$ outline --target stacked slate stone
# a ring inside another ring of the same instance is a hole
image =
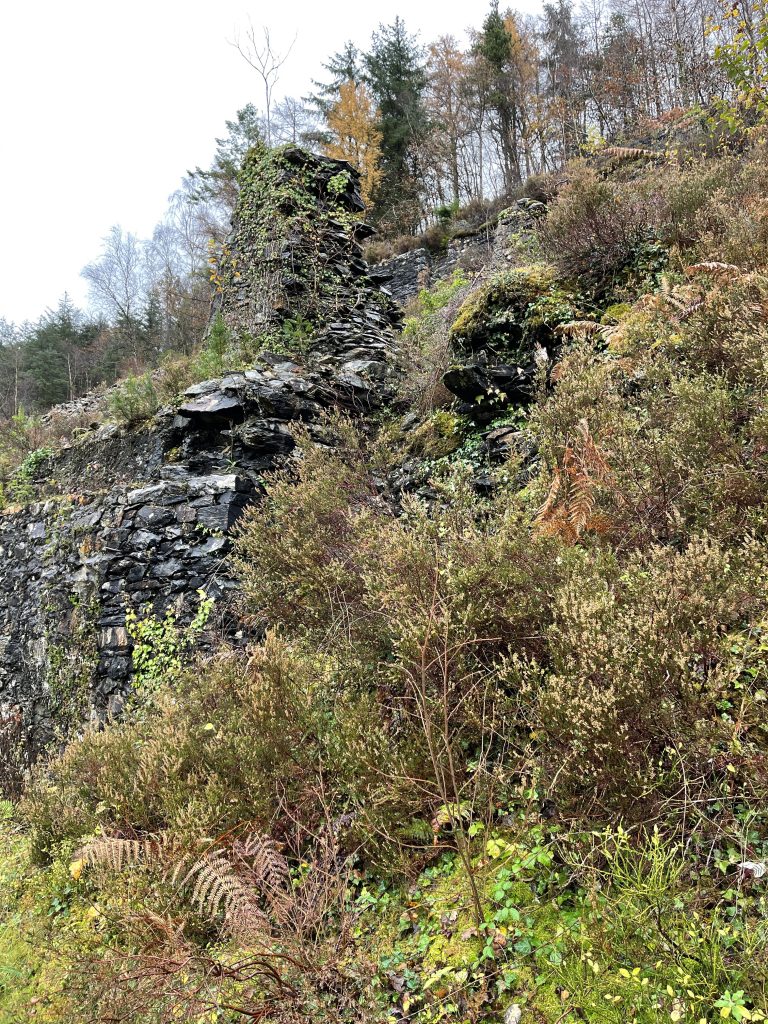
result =
[[[291,423],[317,424],[330,408],[357,414],[375,409],[393,398],[397,371],[394,358],[396,330],[401,326],[401,312],[383,283],[390,277],[387,271],[372,271],[362,257],[361,243],[373,230],[358,219],[362,207],[358,174],[347,162],[323,158],[292,147],[276,151],[252,150],[243,169],[241,194],[230,241],[222,257],[220,295],[214,307],[236,340],[264,343],[252,369],[189,387],[171,427],[183,460],[196,472],[211,473],[232,464],[255,476],[272,467],[295,446]]]
[[[215,307],[236,339],[263,340],[267,351],[277,346],[295,358],[300,351],[304,371],[313,375],[318,385],[324,380],[342,404],[358,408],[379,404],[388,397],[384,385],[395,374],[389,358],[393,354],[395,332],[401,325],[401,312],[385,286],[390,276],[386,270],[372,270],[363,258],[361,244],[374,230],[358,219],[364,207],[359,191],[359,173],[346,162],[320,157],[291,146],[274,152],[254,148],[247,157],[242,174],[242,189],[230,242],[222,255],[220,297]]]
[[[495,228],[484,226],[461,237],[448,240],[444,248],[436,253],[422,247],[398,255],[373,266],[372,271],[388,275],[388,287],[397,303],[404,304],[417,296],[422,289],[431,287],[438,282],[450,278],[455,271],[460,269],[470,276],[489,261],[495,242]]]
[[[126,610],[161,617],[171,608],[179,623],[189,622],[198,607],[200,589],[217,599],[217,624],[235,640],[243,627],[227,595],[234,590],[225,558],[230,545],[229,532],[247,504],[259,499],[262,475],[281,466],[294,447],[298,424],[325,443],[334,443],[324,415],[333,410],[364,413],[391,399],[396,379],[393,356],[400,313],[383,285],[387,274],[371,272],[362,257],[360,241],[372,231],[359,221],[358,175],[349,165],[290,149],[275,152],[253,151],[245,167],[234,231],[219,268],[217,309],[236,339],[250,340],[259,353],[251,368],[189,387],[179,407],[162,411],[147,430],[120,431],[114,424],[96,428],[51,460],[37,489],[42,498],[0,520],[0,716],[21,715],[29,749],[40,749],[58,729],[118,711],[132,684],[131,640],[126,627]]]
[[[128,689],[131,673],[131,643],[126,627],[126,609],[162,615],[169,607],[182,621],[195,611],[198,589],[218,600],[234,587],[221,561],[229,542],[225,534],[252,496],[253,482],[238,473],[195,475],[182,466],[164,465],[150,484],[140,487],[115,486],[106,493],[62,497],[33,504],[0,520],[0,712],[19,711],[25,724],[29,748],[40,749],[57,731],[78,726],[83,719],[118,712]]]

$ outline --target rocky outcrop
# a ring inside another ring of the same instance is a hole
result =
[[[421,289],[430,287],[438,281],[449,278],[458,268],[471,272],[488,261],[494,245],[495,230],[485,227],[456,238],[450,239],[442,251],[435,253],[426,248],[420,247],[375,265],[374,269],[387,283],[392,295],[399,303],[404,304],[417,295]]]
[[[36,500],[0,518],[0,715],[21,717],[28,748],[37,750],[62,728],[119,710],[132,683],[131,639],[125,624],[127,609],[163,616],[170,608],[180,623],[192,619],[199,602],[198,590],[216,599],[216,627],[235,637],[241,629],[225,560],[233,527],[247,506],[260,498],[263,476],[291,459],[297,426],[332,444],[326,414],[339,411],[352,415],[372,412],[393,397],[397,373],[393,357],[400,311],[383,285],[383,274],[368,270],[359,243],[369,230],[352,215],[360,209],[357,174],[347,165],[290,149],[271,153],[254,151],[248,159],[233,235],[218,272],[218,298],[214,307],[236,339],[257,351],[249,369],[192,385],[174,408],[162,410],[146,428],[130,431],[111,425],[95,427],[41,468]]]

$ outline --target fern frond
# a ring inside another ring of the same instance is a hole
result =
[[[579,537],[584,530],[595,506],[594,483],[586,473],[581,473],[572,480],[570,485],[567,512],[567,518],[576,537]]]
[[[202,916],[213,919],[223,916],[226,929],[241,940],[249,939],[270,932],[269,920],[260,905],[258,892],[247,879],[242,878],[223,850],[211,850],[206,852],[192,862],[179,884],[180,888],[191,888],[190,901]],[[176,868],[174,876],[179,874]]]
[[[547,522],[552,510],[556,504],[562,487],[562,475],[559,466],[555,465],[549,490],[546,499],[538,511],[535,518],[535,524],[541,525]]]
[[[259,904],[260,890],[249,878],[242,878],[224,850],[208,850],[202,853],[183,849],[177,841],[165,832],[136,839],[102,836],[83,847],[77,854],[85,864],[103,864],[118,873],[138,861],[159,864],[163,880],[180,890],[189,890],[191,902],[202,916],[213,919],[223,916],[225,927],[243,941],[269,931],[269,920]],[[270,860],[267,877],[283,879],[288,876],[287,864],[276,851]],[[265,892],[268,904],[278,906],[279,900]]]
[[[678,315],[675,319],[678,323],[688,318],[704,306],[706,300],[703,296],[693,300],[683,307]]]
[[[613,486],[613,473],[605,457],[595,442],[586,419],[581,419],[576,426],[576,438],[565,446],[562,459],[562,469],[558,466],[554,467],[552,480],[546,500],[537,513],[534,524],[539,530],[549,535],[559,536],[567,543],[574,543],[585,530],[594,529],[598,532],[606,532],[608,525],[606,517],[595,513],[598,486]]]
[[[251,859],[251,869],[260,884],[265,888],[276,890],[290,885],[290,873],[287,861],[272,838],[258,833],[251,833],[242,843],[242,854]]]
[[[614,146],[602,149],[601,154],[618,161],[634,160],[644,158],[655,159],[662,158],[666,155],[662,152],[636,147],[626,147]]]
[[[607,462],[597,446],[591,434],[587,420],[583,418],[579,422],[576,429],[582,441],[581,460],[582,466],[587,473],[601,482],[605,482],[612,478],[612,472]]]
[[[714,261],[706,261],[691,265],[685,268],[686,275],[701,274],[708,274],[714,276],[718,276],[726,274],[740,273],[742,269],[735,265],[727,263]]]
[[[555,329],[555,333],[563,337],[572,338],[585,338],[603,333],[603,326],[597,322],[586,320],[576,320],[558,325]]]
[[[156,861],[169,846],[168,837],[162,833],[148,835],[141,838],[123,838],[108,836],[100,836],[90,842],[77,851],[74,856],[89,865],[104,865],[119,873],[126,867],[141,860]]]

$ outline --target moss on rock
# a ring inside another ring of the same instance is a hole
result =
[[[472,350],[487,348],[497,355],[518,362],[526,362],[537,345],[550,348],[556,343],[555,328],[559,325],[579,317],[578,298],[558,278],[555,269],[545,264],[534,264],[530,266],[499,272],[472,292],[461,306],[451,329],[451,339],[462,348]]]

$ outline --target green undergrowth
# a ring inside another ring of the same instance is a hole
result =
[[[556,339],[555,330],[560,324],[579,319],[581,300],[558,276],[554,268],[546,265],[535,265],[497,273],[487,282],[472,291],[460,308],[451,328],[451,336],[458,345],[470,349],[489,348],[500,361],[527,361],[529,355],[537,346],[552,347]]]
[[[404,883],[374,874],[349,860],[333,914],[344,930],[343,942],[336,939],[334,967],[355,1011],[374,1021],[499,1020],[516,1005],[524,1020],[555,1024],[563,1020],[647,1024],[657,1021],[763,1020],[759,1007],[766,1005],[764,950],[768,919],[763,895],[733,882],[732,862],[739,852],[723,844],[709,849],[695,837],[684,846],[655,831],[644,838],[620,827],[586,833],[541,821],[518,806],[501,809],[497,825],[475,828],[471,844],[471,870],[485,910],[478,920],[465,870],[446,833],[436,831],[434,851],[423,851],[421,870]],[[142,873],[115,883],[72,860],[66,846],[48,868],[29,868],[26,837],[9,817],[2,826],[4,930],[0,939],[0,1020],[78,1020],[96,994],[84,972],[90,964],[101,974],[106,963],[126,979],[141,961],[138,953],[113,962],[116,918],[137,900],[144,900],[145,924],[151,925],[150,906],[161,895]],[[235,974],[211,985],[203,1005],[190,996],[201,980],[192,957],[178,981],[175,1005],[195,1021],[237,1021],[245,987]],[[207,950],[220,964],[237,963],[250,950],[218,941]],[[146,993],[132,1006],[140,1008],[135,1020],[174,1019],[174,1012],[156,1018]],[[329,949],[314,938],[312,972],[326,965]],[[312,987],[298,966],[293,983]],[[763,823],[745,820],[744,838]],[[315,994],[306,1001],[322,1006],[322,995]],[[162,928],[173,919],[156,917]]]

